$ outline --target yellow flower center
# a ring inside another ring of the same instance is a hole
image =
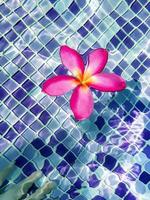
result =
[[[90,77],[91,77],[91,74],[89,72],[85,71],[83,74],[79,73],[78,74],[77,76],[76,76],[78,80],[81,85],[88,85]]]

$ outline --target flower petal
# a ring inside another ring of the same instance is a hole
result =
[[[79,120],[83,120],[89,117],[91,114],[93,110],[93,99],[92,94],[90,90],[87,86],[86,86],[81,85],[76,88],[75,89],[72,95],[70,102],[70,106],[74,114],[75,118]]]
[[[88,66],[86,72],[88,74],[93,75],[102,71],[104,68],[107,62],[108,58],[108,53],[106,49],[100,48],[99,49],[93,50],[89,55],[88,62]]]
[[[61,76],[57,76],[50,78],[44,82],[43,86],[42,87],[42,91],[51,96],[57,96],[62,95],[73,89],[79,84],[77,80],[73,77],[72,76],[60,75]]]
[[[89,79],[88,84],[89,86],[94,88],[103,92],[110,92],[121,91],[125,89],[126,88],[126,84],[125,80],[121,77],[115,74],[111,73],[100,73],[102,74],[97,74],[93,76]]]
[[[84,70],[84,63],[80,54],[75,50],[65,45],[63,46],[61,46],[60,51],[60,55],[63,65],[68,68],[69,71],[73,73],[73,75],[77,76],[81,76],[83,74]]]

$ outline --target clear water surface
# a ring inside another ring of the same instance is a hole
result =
[[[15,163],[16,169],[10,179],[5,182],[17,183],[34,172],[39,170],[43,171],[43,177],[38,184],[44,184],[46,175],[50,180],[55,180],[57,186],[45,199],[51,200],[55,199],[64,200],[74,199],[79,200],[146,200],[150,199],[150,84],[150,0],[144,0],[21,0],[8,0],[0,2],[0,171],[11,163]],[[95,103],[93,115],[87,120],[80,122],[75,121],[69,107],[70,93],[60,97],[50,97],[41,92],[41,85],[47,78],[55,74],[67,73],[60,61],[59,48],[63,43],[76,49],[86,58],[90,50],[101,47],[109,50],[109,59],[105,71],[114,72],[127,80],[127,88],[123,92],[111,94],[107,93],[94,92],[94,99]]]

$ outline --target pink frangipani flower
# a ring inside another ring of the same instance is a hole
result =
[[[42,91],[51,96],[57,96],[62,95],[73,89],[74,89],[73,93],[71,97],[70,104],[71,110],[73,111],[75,118],[79,120],[83,120],[87,118],[91,115],[94,106],[92,94],[90,87],[103,92],[112,92],[121,91],[126,88],[126,83],[124,79],[117,75],[113,73],[106,73],[102,72],[107,62],[108,58],[108,53],[106,49],[100,48],[92,51],[89,55],[88,62],[86,68],[84,68],[84,63],[81,56],[78,52],[71,48],[67,46],[61,46],[60,51],[60,56],[63,64],[72,74],[72,76],[66,75],[60,75],[50,78],[43,83]]]

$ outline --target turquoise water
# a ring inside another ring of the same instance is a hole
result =
[[[9,188],[9,184],[17,183],[29,176],[35,171],[42,171],[43,175],[36,186],[39,187],[45,183],[47,179],[55,182],[57,186],[44,198],[49,200],[56,199],[65,200],[69,199],[82,200],[148,200],[150,195],[150,116],[150,101],[150,70],[150,2],[146,0],[75,0],[9,0],[0,2],[0,168],[1,172],[11,163],[15,163],[15,169],[3,185]],[[50,97],[41,92],[42,82],[52,75],[67,73],[60,60],[59,53],[60,46],[65,44],[75,49],[86,59],[90,51],[97,48],[106,48],[109,52],[109,59],[104,71],[113,72],[122,76],[127,82],[127,89],[119,93],[101,93],[97,91],[93,92],[94,96],[94,111],[90,118],[81,122],[75,121],[69,106],[70,93],[60,97]]]

